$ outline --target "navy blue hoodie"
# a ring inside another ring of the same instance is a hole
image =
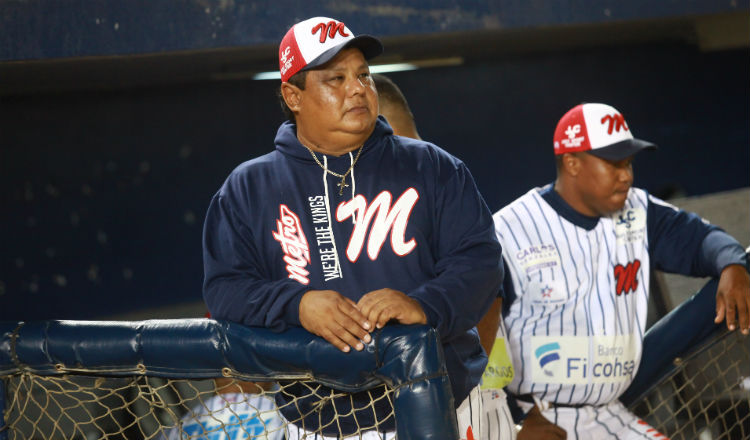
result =
[[[233,171],[211,201],[204,228],[204,298],[213,317],[282,331],[290,326],[299,326],[299,301],[308,290],[334,290],[356,302],[365,294],[384,287],[399,290],[420,302],[429,324],[440,332],[456,405],[477,385],[487,361],[474,328],[498,292],[503,276],[500,244],[496,241],[491,213],[482,198],[466,165],[432,143],[395,136],[385,120],[380,117],[340,195],[340,179],[325,172],[307,149],[298,142],[295,125],[286,121],[277,131],[275,151],[242,164]],[[357,151],[337,157],[318,154],[321,163],[330,170],[344,175],[353,161]]]

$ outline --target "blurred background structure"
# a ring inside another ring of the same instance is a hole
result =
[[[744,244],[750,244],[750,0],[582,0],[488,1],[433,0],[366,2],[350,1],[148,0],[122,1],[56,0],[0,0],[0,320],[148,318],[202,315],[201,228],[207,203],[231,170],[241,162],[271,151],[276,130],[283,119],[276,97],[279,80],[255,80],[257,73],[277,70],[278,42],[289,27],[299,20],[318,15],[340,18],[355,32],[381,36],[387,51],[372,64],[406,63],[408,70],[388,74],[406,94],[422,136],[467,162],[492,212],[531,188],[553,181],[552,135],[558,119],[571,107],[583,101],[608,103],[624,113],[635,136],[655,142],[661,149],[638,156],[635,165],[636,184],[663,198],[682,197],[681,203],[725,227]]]

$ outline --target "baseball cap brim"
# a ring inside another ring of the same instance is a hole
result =
[[[376,38],[369,35],[360,35],[337,46],[332,47],[307,64],[307,65],[299,71],[309,70],[323,65],[335,57],[341,50],[352,47],[357,48],[362,52],[366,60],[373,58],[383,53],[384,48],[381,42]]]
[[[604,147],[585,151],[588,153],[606,160],[617,161],[627,158],[645,149],[652,150],[658,149],[655,144],[642,140],[636,138],[624,140]]]

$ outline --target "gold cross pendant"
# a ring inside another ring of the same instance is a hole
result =
[[[346,183],[345,178],[345,177],[336,185],[340,188],[339,191],[339,195],[341,196],[343,195],[343,191],[345,187],[349,187],[350,186]]]

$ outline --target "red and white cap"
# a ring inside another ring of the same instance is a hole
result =
[[[644,149],[657,149],[655,144],[635,138],[621,113],[609,105],[598,103],[585,103],[577,106],[568,111],[558,122],[554,135],[554,149],[555,155],[567,153],[584,151],[601,158],[609,160],[622,160]]]
[[[353,33],[344,23],[331,18],[323,17],[314,17],[295,24],[282,39],[279,49],[279,64],[282,82],[287,82],[290,77],[300,71],[323,65],[330,60],[344,48],[353,47],[359,48],[367,60],[383,53],[383,44],[377,39],[368,35],[360,35],[355,37]]]

